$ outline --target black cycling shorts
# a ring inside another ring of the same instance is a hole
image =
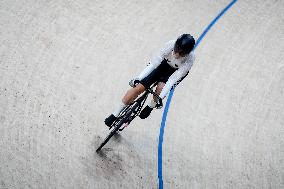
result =
[[[161,82],[166,83],[171,75],[177,70],[177,68],[173,68],[168,64],[166,59],[164,59],[159,66],[150,73],[150,74],[140,81],[141,84],[145,87],[149,88],[153,83],[157,82]],[[181,82],[188,74],[188,73],[178,81],[174,86],[175,86]]]

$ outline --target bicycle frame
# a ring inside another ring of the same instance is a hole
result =
[[[154,88],[157,84],[159,82],[155,82],[150,88],[146,88],[144,93],[129,105],[123,109],[119,115],[118,115],[117,119],[112,125],[109,129],[110,129],[114,126],[122,119],[129,108],[130,108],[136,103],[138,103],[139,104],[138,109],[135,113],[134,111],[135,115],[130,117],[132,117],[132,119],[127,122],[129,123],[137,116],[138,116],[141,111],[141,110],[144,105],[147,98],[150,93],[159,98],[159,96],[151,89]]]
[[[157,97],[159,100],[159,96],[152,91],[152,88],[157,85],[157,82],[150,87],[151,88],[146,88],[145,92],[132,103],[125,108],[119,115],[110,128],[111,131],[97,149],[96,152],[99,152],[101,149],[110,139],[117,131],[121,131],[126,127],[121,128],[124,123],[128,123],[128,124],[137,116],[138,116],[147,98],[150,93]]]

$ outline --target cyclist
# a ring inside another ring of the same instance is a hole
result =
[[[162,99],[164,99],[170,90],[181,82],[188,74],[193,64],[195,57],[193,50],[195,43],[195,39],[189,34],[183,34],[176,39],[177,40],[172,40],[166,43],[164,48],[160,52],[159,54],[153,57],[153,58],[144,70],[140,74],[137,78],[131,80],[129,83],[132,88],[128,90],[122,99],[122,101],[115,111],[109,116],[105,120],[105,124],[110,127],[116,119],[119,114],[125,107],[133,102],[139,95],[145,91],[145,87],[150,87],[153,83],[158,82],[155,92]],[[162,108],[162,102],[159,102],[157,98],[154,95],[146,107],[142,110],[139,116],[142,120],[148,117],[154,108]]]

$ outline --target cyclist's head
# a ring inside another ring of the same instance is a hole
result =
[[[174,47],[174,52],[179,54],[180,56],[184,56],[188,54],[193,50],[195,43],[195,39],[189,34],[182,34],[176,41]]]

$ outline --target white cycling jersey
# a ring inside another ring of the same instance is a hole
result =
[[[176,59],[173,54],[174,44],[175,44],[175,40],[170,40],[172,41],[167,42],[165,46],[157,55],[152,58],[150,62],[147,66],[140,74],[138,78],[140,81],[149,75],[153,70],[159,66],[164,59],[166,59],[168,64],[172,67],[177,69],[169,78],[162,90],[160,95],[159,95],[161,99],[165,98],[168,93],[175,84],[183,77],[188,73],[192,66],[195,59],[195,55],[194,55],[193,51],[189,54],[187,56]]]

